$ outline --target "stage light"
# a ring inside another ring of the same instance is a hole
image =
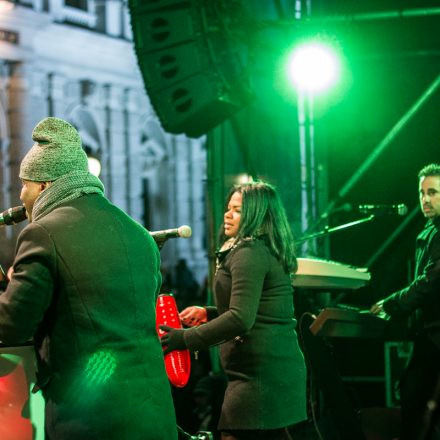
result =
[[[330,46],[320,42],[308,42],[296,47],[288,57],[287,62],[287,74],[289,79],[299,91],[307,92],[313,94],[317,94],[325,91],[336,84],[339,79],[340,71],[340,64],[338,56],[335,50]]]

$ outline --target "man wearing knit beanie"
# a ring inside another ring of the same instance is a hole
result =
[[[80,136],[74,127],[62,119],[50,117],[37,124],[32,134],[34,144],[22,161],[19,176],[22,182],[21,200],[25,206],[30,222],[19,235],[11,278],[5,291],[0,296],[0,341],[9,345],[20,344],[33,338],[38,365],[36,391],[41,389],[46,403],[45,440],[58,439],[144,439],[173,440],[177,439],[175,419],[169,384],[165,373],[162,350],[155,329],[155,298],[161,284],[159,252],[154,241],[146,230],[106,199],[101,181],[88,172],[86,155],[82,148]]]
[[[32,210],[36,197],[54,181],[63,176],[71,173],[78,172],[93,180],[88,174],[88,161],[78,132],[71,124],[61,119],[53,117],[47,117],[37,124],[32,133],[32,138],[35,142],[20,164],[20,178],[24,183],[21,197],[27,211],[28,218],[32,221]],[[101,188],[102,184],[97,181],[97,188]]]

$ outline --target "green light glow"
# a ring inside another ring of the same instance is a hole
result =
[[[111,352],[107,351],[98,351],[90,356],[85,370],[85,374],[88,385],[97,385],[106,383],[113,374],[116,368],[117,363],[115,357]]]
[[[287,63],[288,77],[295,87],[299,90],[315,94],[327,90],[338,82],[340,73],[340,64],[338,56],[332,47],[323,43],[311,41],[296,47],[288,57]]]

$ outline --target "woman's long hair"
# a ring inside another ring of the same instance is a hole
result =
[[[271,251],[281,263],[286,271],[294,273],[297,269],[297,262],[295,254],[293,236],[289,225],[284,207],[275,187],[262,181],[258,181],[234,186],[229,193],[225,207],[226,208],[232,195],[236,192],[242,193],[242,203],[240,224],[236,239],[251,237],[264,239]],[[222,226],[221,239],[225,240],[224,230]]]

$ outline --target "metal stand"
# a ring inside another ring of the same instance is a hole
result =
[[[357,220],[331,228],[327,226],[322,230],[312,234],[306,235],[295,241],[296,244],[300,244],[311,239],[321,237],[337,231],[352,227],[373,220],[375,217],[374,213],[368,217]]]

